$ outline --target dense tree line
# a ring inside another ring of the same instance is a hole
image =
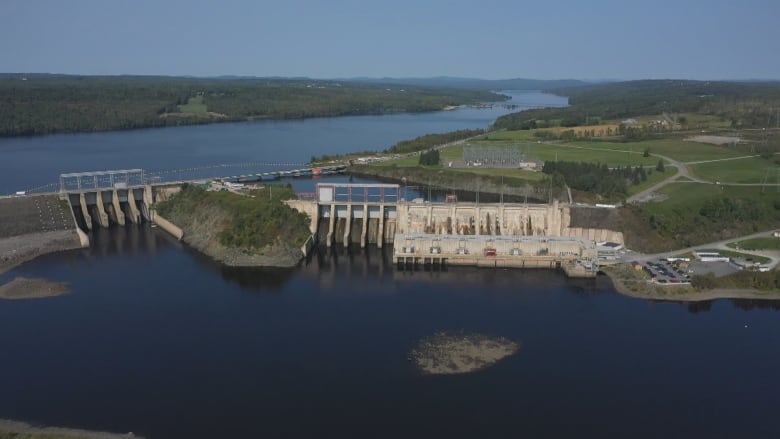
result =
[[[82,132],[246,120],[256,118],[278,119],[433,111],[447,106],[505,99],[489,92],[436,88],[406,87],[402,89],[379,84],[341,83],[327,81],[272,79],[209,79],[139,76],[91,76],[2,74],[0,78],[0,136],[45,134],[59,132]],[[179,107],[195,96],[202,96],[209,113],[201,114],[182,113]]]
[[[653,115],[665,113],[694,113],[715,115],[732,122],[732,126],[748,128],[777,126],[777,109],[780,105],[780,82],[749,83],[673,80],[644,80],[556,89],[548,91],[569,97],[570,107],[561,108],[532,109],[500,117],[493,126],[498,129],[531,129],[555,126],[571,127],[598,124],[602,120],[613,120],[644,115]],[[680,124],[687,124],[687,120],[680,120]]]
[[[421,136],[411,140],[404,140],[389,148],[385,152],[394,153],[407,153],[421,151],[452,142],[465,139],[483,134],[485,131],[481,129],[464,129],[445,133],[437,134],[429,134]]]
[[[642,167],[621,167],[610,169],[606,164],[562,161],[546,161],[542,169],[543,173],[553,176],[560,176],[566,184],[573,189],[590,192],[609,197],[626,196],[628,185],[639,184],[647,179],[647,171]]]
[[[754,289],[763,291],[780,289],[780,271],[762,272],[745,270],[727,276],[717,277],[713,274],[709,273],[702,275],[696,275],[692,277],[691,283],[694,288],[706,290],[719,288],[736,289]]]

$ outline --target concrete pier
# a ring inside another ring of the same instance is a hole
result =
[[[365,248],[367,236],[368,225],[370,216],[369,212],[369,208],[367,204],[363,204],[363,219],[361,233],[361,237],[360,244],[361,248]]]
[[[380,204],[379,209],[379,224],[377,234],[378,232],[377,241],[377,247],[382,249],[384,240],[384,229],[385,225],[384,221],[385,213],[385,206],[382,204]]]
[[[142,208],[141,212],[144,217],[147,221],[151,221],[151,207],[154,201],[153,198],[152,190],[151,186],[148,185],[144,187],[143,192]]]
[[[127,215],[132,223],[137,224],[141,223],[141,215],[136,205],[134,194],[132,189],[127,191],[127,197],[128,215]]]
[[[330,207],[329,228],[326,237],[326,246],[331,247],[333,240],[336,216],[336,207],[333,203]]]
[[[345,228],[343,238],[343,244],[345,247],[349,245],[350,240],[351,226],[352,215],[353,213],[352,204],[347,206],[347,211],[345,219],[346,220],[345,224]]]
[[[79,203],[82,214],[88,230],[92,230],[92,219],[89,213],[87,202],[84,193],[80,193],[79,196]]]
[[[125,217],[124,213],[122,209],[117,190],[113,190],[111,194],[111,202],[114,212],[114,218],[117,224],[124,226],[125,224]]]
[[[95,192],[96,200],[96,205],[98,217],[98,222],[100,226],[105,228],[109,227],[109,219],[105,209],[101,191]]]

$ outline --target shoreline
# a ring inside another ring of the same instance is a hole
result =
[[[658,286],[649,284],[652,288],[652,292],[633,291],[623,282],[627,279],[621,279],[614,274],[604,270],[600,271],[609,278],[616,292],[620,294],[632,298],[657,301],[674,302],[700,302],[721,299],[748,299],[771,300],[780,300],[780,291],[762,291],[750,289],[737,289],[733,290],[725,289],[701,290],[702,291],[692,290],[691,286],[677,285]],[[659,292],[659,288],[668,289],[669,293],[663,293]],[[681,289],[685,287],[684,291],[675,292],[676,289]]]
[[[78,233],[74,230],[63,231],[44,232],[20,235],[0,239],[0,275],[7,273],[25,263],[47,254],[84,248],[86,247]]]
[[[38,438],[45,439],[108,439],[133,438],[144,439],[140,436],[136,436],[132,431],[124,434],[98,431],[94,431],[62,427],[37,426],[24,422],[7,419],[0,419],[0,436],[3,433],[10,433],[13,438],[15,434],[25,438],[34,439]]]

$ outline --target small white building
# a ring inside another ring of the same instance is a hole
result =
[[[726,262],[730,261],[730,258],[721,254],[717,252],[710,251],[704,250],[698,250],[693,252],[695,258],[703,262]]]

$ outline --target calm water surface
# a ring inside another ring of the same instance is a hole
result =
[[[0,284],[18,275],[70,282],[72,295],[31,301],[0,301],[0,417],[53,425],[134,433],[151,438],[275,437],[341,436],[346,437],[779,437],[780,429],[773,417],[780,399],[775,375],[780,368],[780,321],[777,302],[723,300],[693,305],[641,301],[617,295],[605,279],[574,281],[549,270],[483,270],[472,268],[409,272],[398,271],[391,263],[390,249],[337,249],[314,256],[300,268],[291,270],[239,270],[222,268],[147,225],[96,231],[91,248],[42,257],[0,277]],[[458,118],[477,109],[433,115],[365,117],[313,121],[222,125],[0,141],[0,186],[51,181],[50,173],[115,167],[113,159],[128,160],[128,166],[171,168],[171,162],[192,164],[251,160],[279,145],[299,145],[277,150],[281,157],[305,161],[309,155],[367,148],[372,138],[381,149],[400,139],[435,131],[488,125],[493,120],[447,121],[443,130],[420,127],[404,131],[417,118]],[[432,377],[420,375],[406,359],[417,340],[442,330],[478,331],[521,341],[521,352],[486,370],[464,376]],[[388,118],[401,118],[382,133],[369,125],[382,126]],[[328,128],[340,133],[328,141]]]
[[[300,269],[285,271],[223,269],[152,228],[133,227],[96,233],[94,248],[43,257],[0,278],[0,282],[19,275],[70,281],[74,294],[42,300],[0,302],[0,389],[0,417],[52,424],[135,433],[155,438],[319,436],[325,434],[368,437],[434,436],[446,437],[774,437],[780,430],[771,420],[778,400],[775,372],[780,369],[780,322],[774,306],[759,303],[720,301],[703,306],[653,303],[619,296],[604,279],[575,282],[549,270],[485,270],[462,268],[439,271],[401,272],[392,265],[389,250],[338,250],[317,255]],[[465,376],[431,377],[420,375],[407,360],[407,353],[419,339],[441,330],[466,330],[504,336],[523,342],[521,352],[490,369]]]

